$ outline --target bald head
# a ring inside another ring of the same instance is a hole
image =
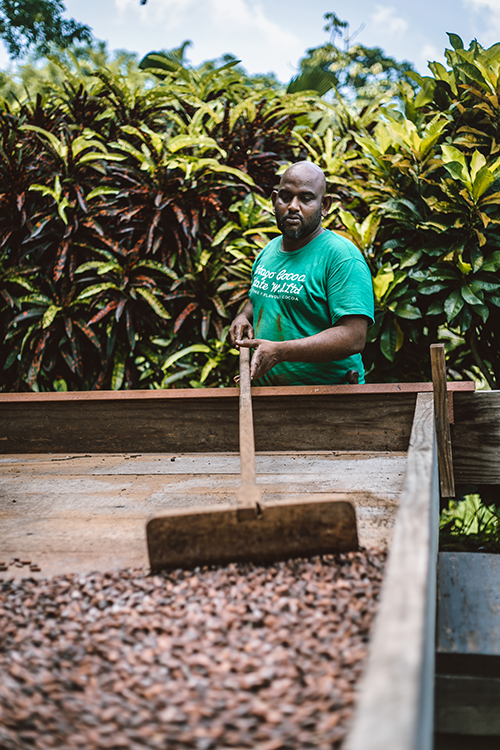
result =
[[[311,188],[321,196],[321,198],[325,195],[326,189],[326,179],[323,170],[317,165],[308,161],[302,161],[292,164],[283,174],[280,181],[280,188],[289,181],[299,182]]]
[[[322,231],[321,224],[322,217],[326,216],[331,205],[331,197],[325,195],[326,189],[326,180],[323,171],[316,165],[308,161],[302,161],[294,164],[287,169],[282,176],[278,189],[273,191],[272,198],[278,227],[283,235],[283,249],[292,251],[303,246],[313,239]]]

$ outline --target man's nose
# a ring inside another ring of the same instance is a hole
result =
[[[300,204],[299,200],[297,196],[294,196],[292,200],[290,201],[289,205],[289,209],[291,209],[297,212],[300,208]]]

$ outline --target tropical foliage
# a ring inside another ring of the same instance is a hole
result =
[[[50,60],[64,72],[64,81],[38,82],[38,95],[14,107],[4,100],[0,120],[0,222],[3,389],[60,389],[140,387],[166,387],[178,381],[191,385],[228,383],[234,357],[222,344],[233,312],[246,293],[252,260],[271,232],[268,200],[279,166],[294,158],[291,133],[298,117],[309,111],[311,96],[279,94],[263,82],[248,82],[233,61],[219,67],[209,64],[195,71],[184,65],[181,53],[150,55],[131,75],[76,60]]]
[[[191,68],[184,59],[185,46],[170,53],[150,53],[139,67],[129,55],[110,62],[102,51],[52,57],[43,71],[24,69],[27,98],[16,81],[4,80],[0,110],[0,354],[3,390],[33,390],[228,385],[236,371],[236,356],[224,342],[228,324],[247,294],[253,258],[276,231],[269,199],[278,172],[295,160],[309,158],[324,168],[335,203],[326,225],[351,237],[365,257],[375,278],[376,318],[364,356],[369,380],[428,380],[428,344],[439,339],[446,341],[450,378],[475,379],[490,387],[500,387],[500,294],[498,290],[500,199],[499,103],[500,44],[486,50],[474,41],[466,51],[460,38],[451,34],[446,66],[431,62],[428,78],[406,70],[399,76],[397,97],[392,86],[362,87],[364,96],[322,97],[311,71],[286,91],[269,78],[249,78],[232,59]]]

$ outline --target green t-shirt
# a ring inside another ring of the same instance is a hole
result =
[[[303,248],[293,252],[286,252],[281,249],[282,237],[274,238],[258,256],[253,266],[250,298],[253,308],[253,321],[255,338],[277,341],[294,340],[311,336],[331,327],[342,317],[348,315],[363,315],[374,321],[374,308],[372,278],[368,267],[361,253],[352,242],[326,229]],[[343,360],[323,363],[281,362],[254,384],[259,385],[308,385],[345,383],[347,370],[354,369],[358,371],[360,384],[364,382],[364,370],[361,355],[357,354]]]

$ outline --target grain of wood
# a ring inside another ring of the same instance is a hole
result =
[[[255,446],[250,377],[250,350],[243,347],[240,351],[240,370],[239,419],[240,470],[241,480],[237,495],[238,508],[237,516],[240,521],[255,519],[260,511],[261,493],[256,484],[255,457]]]
[[[500,484],[500,391],[481,391],[474,393],[454,393],[455,413],[455,422],[452,428],[452,444],[455,482],[463,484],[480,483],[496,485]]]
[[[500,678],[492,678],[457,675],[436,675],[436,719],[435,726],[436,732],[469,735],[496,736],[500,738]]]
[[[454,552],[442,552],[439,554],[438,577],[437,651],[441,654],[473,655],[491,655],[500,656],[500,555],[493,554]]]
[[[436,573],[439,496],[433,403],[432,394],[418,394],[408,456],[408,467],[398,513],[373,637],[353,728],[346,745],[347,750],[429,750],[432,746],[433,724],[434,635],[436,595],[435,577]]]
[[[194,389],[183,391],[180,397],[178,391],[154,391],[100,393],[0,394],[0,451],[4,453],[75,453],[118,452],[129,453],[166,451],[189,452],[238,451],[238,389]],[[431,390],[432,384],[406,384],[272,388],[253,388],[252,392],[255,426],[255,444],[258,451],[350,450],[407,451],[417,390]]]
[[[455,497],[455,490],[450,425],[449,403],[447,393],[447,382],[444,344],[432,344],[430,347],[431,365],[434,395],[434,407],[436,423],[436,429],[441,496],[445,498]]]

